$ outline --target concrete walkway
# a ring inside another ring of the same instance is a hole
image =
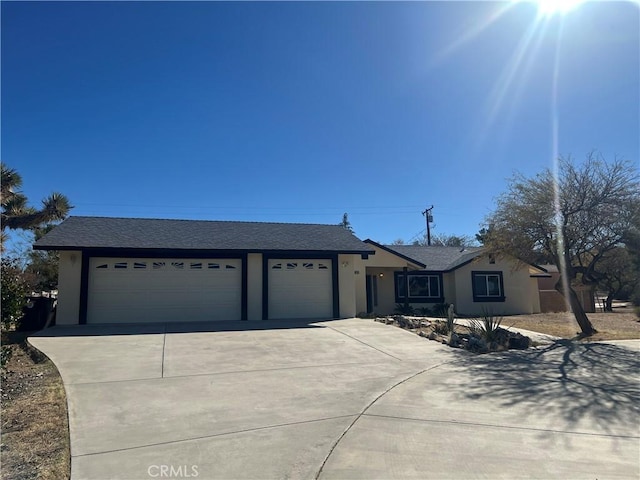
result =
[[[149,325],[141,327],[55,327],[30,338],[31,343],[49,356],[57,365],[64,380],[69,406],[73,479],[199,478],[203,479],[496,478],[639,478],[640,472],[640,363],[636,351],[612,345],[559,342],[527,351],[476,356],[432,342],[405,331],[368,320],[350,319],[324,322],[225,322],[212,325]]]

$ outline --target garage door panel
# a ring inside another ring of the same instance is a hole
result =
[[[237,320],[241,318],[241,259],[154,259],[92,258],[90,265],[87,322],[92,323],[126,323],[221,320]]]
[[[324,259],[271,259],[268,263],[269,287],[269,318],[277,319],[298,318],[333,318],[333,295],[331,261]]]

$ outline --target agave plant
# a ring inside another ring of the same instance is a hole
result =
[[[470,320],[469,327],[471,334],[483,339],[488,343],[498,340],[500,328],[503,318],[499,316],[495,316],[490,310],[483,309],[482,312],[481,318],[478,318]]]

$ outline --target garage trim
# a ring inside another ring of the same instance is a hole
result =
[[[82,253],[79,308],[79,324],[83,325],[87,325],[88,305],[89,275],[90,258],[95,257],[111,257],[160,258],[182,258],[186,259],[191,258],[232,258],[241,260],[241,320],[247,320],[248,300],[247,257],[247,253],[239,251],[186,250],[148,249],[142,250],[130,249],[84,249]]]
[[[339,318],[339,295],[338,272],[338,253],[326,254],[328,253],[314,252],[279,251],[275,252],[264,252],[262,256],[262,274],[263,278],[262,305],[262,320],[269,320],[269,260],[278,259],[327,259],[331,261],[332,267],[332,302],[333,318]]]

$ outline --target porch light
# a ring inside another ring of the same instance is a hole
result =
[[[379,277],[383,277],[384,275],[385,274],[381,273],[380,272]]]

